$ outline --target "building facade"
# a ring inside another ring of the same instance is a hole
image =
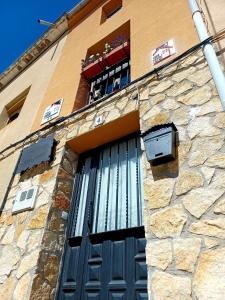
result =
[[[0,299],[102,299],[223,299],[225,291],[225,261],[224,158],[225,117],[218,94],[195,30],[187,1],[175,0],[172,5],[167,1],[127,0],[91,1],[84,0],[56,23],[40,41],[48,40],[44,49],[22,67],[18,67],[22,60],[18,60],[2,77],[1,104],[1,136],[2,142],[0,168],[2,184],[2,209],[0,219]],[[224,4],[214,6],[212,1],[203,1],[202,7],[210,26],[209,30],[222,30],[221,12]],[[215,45],[223,67],[222,41]],[[25,55],[28,59],[33,52],[32,47]]]

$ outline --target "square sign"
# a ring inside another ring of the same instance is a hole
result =
[[[176,53],[175,47],[174,44],[174,40],[171,39],[159,47],[153,50],[152,53],[152,57],[153,65],[154,65],[158,63],[167,58]]]
[[[60,114],[61,106],[62,108],[63,98],[62,98],[58,100],[52,104],[48,106],[45,110],[41,123],[41,125],[57,117]]]

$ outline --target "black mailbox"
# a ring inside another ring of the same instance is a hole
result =
[[[147,155],[147,160],[153,164],[158,164],[173,160],[176,158],[176,137],[177,129],[174,123],[167,123],[169,124],[157,125],[151,128],[145,132],[141,135],[143,138]]]

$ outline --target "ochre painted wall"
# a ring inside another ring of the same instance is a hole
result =
[[[207,27],[209,31],[209,35],[214,35],[220,31],[221,30],[225,28],[225,1],[223,0],[202,0],[201,5],[201,7],[204,13],[205,17],[207,21]],[[221,39],[216,45],[216,49],[223,53],[220,57],[220,61],[223,65],[224,69],[225,67],[225,56],[224,52],[225,46],[225,39]]]
[[[54,45],[31,65],[18,77],[13,80],[0,94],[0,113],[4,111],[5,106],[13,100],[25,90],[30,87],[27,97],[18,118],[0,129],[0,152],[8,146],[22,139],[29,134],[37,112],[41,103],[54,69],[56,66],[66,39],[64,36],[59,42]],[[14,152],[14,147],[12,149],[3,154],[7,157],[0,157],[0,177],[1,181],[0,186],[0,205],[3,198],[17,161],[19,155],[17,152],[12,155],[8,153]]]
[[[197,35],[191,17],[188,5],[186,0],[173,0],[172,2],[167,0],[138,0],[123,0],[123,8],[105,22],[100,24],[102,8],[108,1],[102,1],[98,7],[91,8],[97,2],[91,1],[89,5],[92,12],[85,17],[80,14],[80,23],[75,15],[76,20],[69,20],[73,27],[69,33],[60,61],[51,80],[44,98],[39,110],[32,129],[35,130],[39,128],[41,119],[45,108],[59,98],[65,98],[61,112],[61,116],[65,116],[72,112],[80,79],[81,59],[85,58],[88,49],[92,46],[115,30],[123,24],[130,21],[131,60],[131,79],[133,80],[153,69],[151,61],[151,51],[165,42],[172,38],[176,41],[177,56],[198,42]],[[176,57],[172,55],[171,59]],[[87,6],[83,11],[87,10]]]

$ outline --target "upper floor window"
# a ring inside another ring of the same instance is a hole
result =
[[[77,110],[88,104],[125,87],[130,81],[130,21],[128,21],[122,25],[89,48],[87,50],[85,58],[81,60],[81,75],[75,99],[73,111]]]
[[[13,101],[6,105],[6,109],[8,116],[7,124],[11,123],[13,121],[18,118],[19,115],[21,111],[27,96],[28,92],[27,90],[22,93],[15,99]]]
[[[25,98],[22,99],[14,105],[7,108],[6,108],[8,116],[8,119],[7,124],[11,123],[13,121],[18,118],[19,115],[23,105],[25,101]]]
[[[105,51],[103,51],[101,55],[99,54],[89,56],[85,61],[82,61],[82,74],[86,79],[88,86],[88,103],[92,102],[125,87],[130,81],[130,45],[129,41],[124,41],[122,38],[112,45],[108,43],[105,44]]]
[[[18,118],[23,106],[27,96],[30,88],[28,88],[20,94],[14,99],[6,105],[0,115],[0,128],[1,128],[17,119]]]
[[[122,0],[112,0],[107,3],[107,4],[102,7],[101,24],[105,22],[106,20],[110,18],[119,11],[122,7]]]

